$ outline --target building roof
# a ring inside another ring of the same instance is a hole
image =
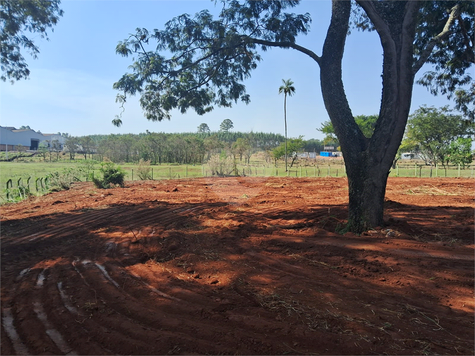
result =
[[[0,128],[1,128],[12,131],[12,130],[16,130],[16,128],[14,127],[6,127],[0,126]]]

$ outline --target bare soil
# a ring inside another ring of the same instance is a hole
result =
[[[134,182],[123,188],[100,190],[88,183],[75,184],[72,189],[1,207],[1,354],[389,354],[436,354],[455,355],[474,354],[474,179],[389,178],[386,207],[387,225],[362,234],[342,233],[347,213],[347,180],[342,178],[299,179],[285,178],[202,178],[190,180]]]

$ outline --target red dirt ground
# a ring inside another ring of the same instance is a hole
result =
[[[2,228],[1,243],[1,354],[8,354],[417,354],[474,354],[474,181],[469,179],[427,179],[389,178],[386,208],[387,225],[359,236],[351,233],[337,234],[346,218],[347,181],[342,178],[297,179],[287,178],[204,178],[189,180],[134,182],[122,189],[98,190],[88,183],[75,184],[72,189],[1,207]]]

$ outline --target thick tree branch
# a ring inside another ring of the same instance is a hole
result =
[[[385,67],[384,70],[389,77],[397,78],[397,51],[395,42],[391,36],[391,32],[389,26],[378,12],[373,1],[367,0],[357,0],[357,2],[364,10],[370,19],[379,35],[382,47],[383,47]],[[387,87],[386,83],[383,83],[383,87],[392,91],[397,90],[397,81],[391,81],[391,88]],[[388,68],[391,68],[391,73],[389,73]]]
[[[442,31],[431,39],[424,50],[421,53],[420,57],[416,62],[413,67],[413,74],[415,75],[426,62],[428,58],[431,54],[435,45],[439,43],[447,37],[448,37],[451,32],[450,28],[453,24],[460,14],[460,4],[457,4],[452,8],[448,19]]]
[[[292,42],[276,42],[264,40],[259,39],[255,38],[246,37],[246,38],[248,42],[262,45],[272,47],[287,48],[291,48],[301,52],[309,56],[313,59],[320,65],[321,59],[322,58],[312,51],[306,48],[296,44]]]
[[[324,44],[320,65],[320,75],[322,94],[325,106],[341,145],[345,160],[350,161],[354,160],[360,152],[365,150],[367,146],[367,140],[356,123],[353,116],[346,96],[342,79],[342,61],[349,24],[349,20],[351,11],[351,1],[346,1],[334,0],[332,3],[332,16]]]

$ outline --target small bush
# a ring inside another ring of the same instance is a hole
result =
[[[151,173],[150,160],[146,161],[142,159],[140,159],[137,170],[137,173],[140,180],[149,180],[152,178]]]
[[[48,175],[47,178],[51,191],[55,191],[68,190],[70,189],[72,183],[80,181],[81,171],[77,169],[68,168],[63,170],[62,172],[54,172]]]
[[[102,173],[102,179],[96,178],[93,175],[91,178],[96,187],[101,189],[105,189],[113,187],[118,185],[123,188],[124,184],[125,172],[120,167],[116,166],[113,162],[106,162],[101,164],[100,172]]]
[[[237,175],[236,165],[232,157],[225,157],[218,155],[212,155],[208,161],[207,164],[211,171],[212,175],[216,175],[221,177],[233,175]]]

